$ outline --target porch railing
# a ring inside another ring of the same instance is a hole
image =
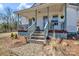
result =
[[[46,37],[48,36],[48,29],[49,29],[48,25],[49,27],[48,23],[48,21],[45,25],[44,30],[45,39],[46,41]]]
[[[36,25],[34,21],[33,24],[29,27],[28,28],[28,35],[29,39],[31,39],[31,35],[35,32],[36,29]]]

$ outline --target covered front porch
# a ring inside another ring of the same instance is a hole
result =
[[[53,35],[54,31],[57,36],[56,35],[57,39],[59,37],[60,38],[59,34],[60,36],[60,33],[62,37],[65,38],[66,38],[66,34],[67,34],[66,29],[66,4],[54,3],[50,4],[45,4],[34,7],[24,10],[17,12],[18,14],[18,16],[22,16],[26,18],[28,22],[28,28],[27,29],[23,31],[19,31],[19,34],[21,34],[25,36],[26,36],[26,31],[27,33],[27,35],[30,36],[36,31],[43,31],[44,33],[45,38],[50,35],[51,36],[52,36],[53,38],[54,34]],[[64,33],[65,35],[65,36],[63,35]]]

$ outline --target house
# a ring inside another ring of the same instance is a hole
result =
[[[58,38],[67,38],[67,34],[72,32],[76,33],[77,31],[77,25],[78,11],[78,6],[77,5],[79,4],[75,4],[69,3],[70,4],[62,3],[37,3],[33,4],[31,8],[26,9],[15,12],[18,14],[18,17],[21,16],[26,18],[28,24],[28,28],[25,30],[19,30],[18,34],[19,33],[21,35],[25,35],[26,37],[26,31],[27,33],[31,38],[31,36],[34,32],[38,30],[44,32],[45,39],[47,35],[48,36]]]

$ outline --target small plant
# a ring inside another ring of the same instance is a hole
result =
[[[17,39],[17,34],[15,32],[14,37],[14,39]]]
[[[12,39],[14,36],[12,32],[11,35]]]
[[[56,41],[51,41],[49,44],[52,46],[57,46],[57,45]]]
[[[15,33],[11,33],[11,38],[13,39],[17,39],[17,34]]]

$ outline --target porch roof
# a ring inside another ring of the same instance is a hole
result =
[[[66,5],[63,3],[47,3],[37,6],[35,6],[35,7],[22,10],[16,12],[16,14],[20,14],[18,15],[23,16],[25,17],[30,13],[28,12],[35,12],[35,10],[39,10],[40,9],[45,8],[56,5]],[[27,15],[23,15],[26,13]]]

